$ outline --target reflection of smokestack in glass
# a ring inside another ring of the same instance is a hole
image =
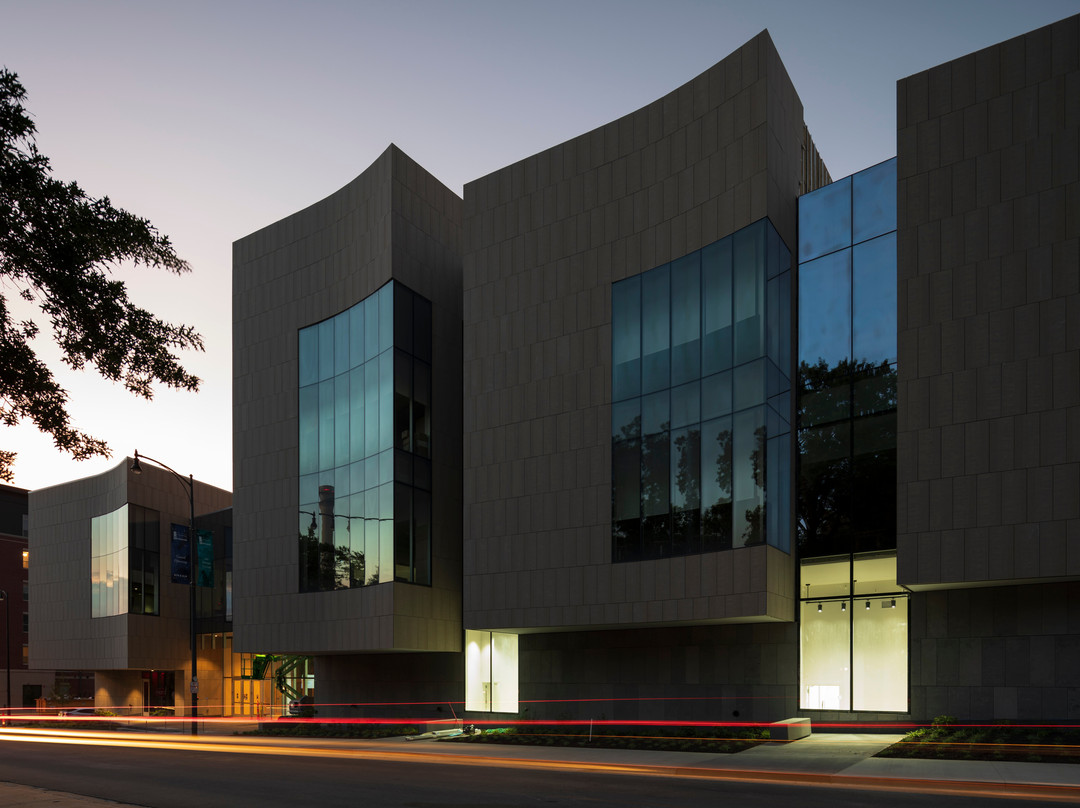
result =
[[[322,520],[320,535],[321,543],[333,546],[334,540],[334,518],[335,490],[333,485],[320,485],[319,490],[319,510]]]

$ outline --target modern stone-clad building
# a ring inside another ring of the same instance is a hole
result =
[[[634,113],[465,186],[465,620],[483,644],[486,630],[517,637],[522,698],[613,700],[601,709],[609,716],[645,709],[662,716],[701,709],[700,703],[614,701],[700,694],[704,684],[743,715],[752,715],[755,698],[792,704],[796,684],[794,554],[792,550],[792,258],[799,194],[826,177],[803,123],[802,105],[768,35],[763,33],[693,81]],[[785,485],[766,485],[763,453]]]
[[[1080,446],[1072,434],[1080,390],[1072,308],[1078,293],[1078,21],[1075,17],[898,82],[898,157],[833,183],[804,124],[800,98],[766,32],[695,79],[636,112],[466,184],[463,204],[393,148],[340,193],[236,244],[236,397],[237,643],[312,654],[319,703],[456,700],[472,715],[584,716],[769,720],[803,713],[819,719],[922,719],[945,712],[966,718],[1080,718],[1080,581]],[[394,318],[377,350],[395,349],[374,371],[370,318],[376,308]],[[400,288],[413,293],[412,348],[401,342]],[[436,335],[429,361],[415,329],[421,300]],[[405,266],[403,239],[424,239],[424,261]],[[364,320],[364,359],[341,352]]]
[[[773,721],[802,714],[818,721],[925,721],[942,713],[972,720],[1080,720],[1080,15],[898,81],[897,157],[834,181],[817,153],[796,89],[766,31],[673,92],[619,119],[467,183],[461,199],[393,145],[337,193],[234,243],[234,452],[230,622],[221,672],[223,712],[253,713],[267,703],[263,663],[284,666],[324,717],[423,716]],[[144,667],[184,671],[183,626],[130,613],[96,616],[88,526],[126,506],[129,525],[149,508],[177,521],[180,491],[137,488],[124,469],[31,495],[32,665],[98,669],[100,695],[121,703]],[[215,647],[217,627],[200,627],[200,647]],[[161,588],[162,616],[177,593]]]
[[[315,656],[320,702],[356,702],[364,678],[381,676],[386,667],[361,654],[433,654],[447,663],[405,661],[402,672],[388,673],[391,684],[430,680],[436,690],[413,700],[451,700],[455,691],[446,678],[464,675],[451,661],[462,650],[461,595],[461,245],[462,201],[393,145],[361,175],[330,197],[237,242],[234,249],[235,641],[239,649]]]
[[[191,503],[186,486],[167,471],[143,460],[140,473],[132,470],[132,458],[126,458],[107,473],[29,492],[30,555],[29,584],[35,606],[30,613],[30,667],[37,669],[70,669],[94,671],[95,705],[138,714],[157,708],[187,707],[190,675],[190,586],[173,580],[172,548],[179,533],[186,542]],[[199,616],[213,618],[215,593],[224,607],[227,578],[224,560],[225,531],[202,515],[231,505],[230,493],[194,480],[195,529],[204,531],[204,541],[221,548],[220,563],[213,571],[219,587],[208,587]],[[222,626],[215,632],[203,622],[198,644],[200,699],[211,708],[203,714],[220,714],[226,677],[230,676]]]
[[[897,540],[900,582],[912,591],[912,704],[917,713],[1009,718],[1080,718],[1080,392],[1080,78],[1078,17],[1074,17],[903,79],[897,86],[898,482]]]

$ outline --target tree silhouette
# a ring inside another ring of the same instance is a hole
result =
[[[699,551],[701,547],[700,523],[701,491],[701,463],[700,428],[690,428],[680,431],[673,442],[676,458],[675,487],[678,493],[678,498],[672,496],[672,518],[673,554],[682,554]]]
[[[734,456],[731,417],[672,431],[666,421],[655,434],[640,436],[641,420],[639,416],[621,427],[613,440],[612,530],[615,561],[623,561],[728,549],[733,546],[733,509]],[[767,428],[763,425],[756,427],[747,459],[751,478],[747,482],[763,492],[766,486]],[[766,540],[765,505],[745,509],[738,530],[739,545],[761,543]],[[629,492],[621,489],[619,479],[628,467],[641,472],[637,478],[640,509],[631,517],[625,500]],[[709,485],[703,485],[704,474],[708,474]]]
[[[300,591],[328,591],[351,588],[379,583],[377,566],[368,578],[364,551],[351,549],[342,545],[333,545],[322,541],[312,527],[305,533],[299,533]]]
[[[612,447],[613,469],[612,502],[612,525],[614,560],[619,561],[633,560],[640,556],[640,469],[641,463],[640,444],[641,417],[638,413],[631,422],[620,427],[618,435],[614,437]],[[631,469],[635,484],[628,489],[615,483],[618,477],[615,470],[620,468]]]
[[[754,485],[764,493],[766,489],[767,439],[766,426],[758,426],[754,432],[754,447],[750,455],[750,465]],[[745,511],[744,515],[746,527],[743,532],[743,545],[746,546],[764,543],[766,539],[766,516],[765,503],[763,502],[752,508]]]
[[[129,302],[124,282],[109,279],[108,269],[124,261],[156,267],[181,275],[189,266],[176,255],[170,242],[146,220],[114,207],[107,198],[89,198],[77,184],[53,179],[49,160],[35,147],[35,125],[23,107],[26,94],[16,74],[0,68],[0,278],[25,301],[35,304],[50,321],[52,334],[63,355],[63,361],[76,370],[91,364],[106,379],[119,382],[138,397],[152,398],[154,382],[178,389],[197,390],[200,380],[182,367],[174,352],[187,349],[203,350],[202,338],[189,326],[170,325]],[[56,446],[79,459],[110,454],[106,443],[72,427],[67,409],[68,395],[31,346],[40,329],[32,319],[17,321],[4,295],[0,295],[0,423],[11,426],[29,418],[38,429],[51,435]],[[0,480],[11,481],[15,452],[0,451]]]
[[[732,433],[730,429],[722,429],[715,436],[716,452],[715,479],[718,495],[711,503],[706,503],[702,516],[703,522],[704,550],[730,549],[732,541],[732,464],[733,460],[732,441]]]
[[[669,421],[660,424],[660,431],[643,436],[641,440],[641,502],[643,550],[645,559],[670,555],[670,442]]]

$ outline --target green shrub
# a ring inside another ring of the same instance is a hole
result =
[[[241,735],[254,736],[350,738],[372,740],[418,734],[417,728],[412,725],[390,724],[359,724],[337,723],[330,724],[287,721],[261,722],[258,729],[240,733]]]
[[[730,728],[674,727],[652,727],[644,728],[631,725],[605,725],[590,727],[577,725],[567,726],[556,722],[549,725],[534,725],[519,728],[507,727],[484,729],[476,733],[441,739],[450,742],[494,743],[627,749],[645,749],[663,751],[688,751],[718,753],[730,753],[740,751],[769,739],[769,731],[759,728],[734,729]]]

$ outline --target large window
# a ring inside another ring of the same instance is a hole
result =
[[[324,591],[396,581],[430,584],[431,508],[431,302],[392,281],[361,302],[331,318],[299,331],[299,530],[301,591]]]
[[[896,160],[890,160],[799,198],[799,353],[797,414],[799,461],[797,508],[797,533],[801,567],[800,610],[801,705],[803,709],[890,711],[907,712],[908,636],[908,595],[896,585],[895,555],[896,539]]]
[[[91,518],[91,570],[92,618],[130,613],[155,615],[159,613],[159,557],[160,535],[158,512],[136,505],[126,504],[112,513]]]
[[[790,463],[791,289],[790,252],[765,218],[706,248],[612,285],[612,520],[614,561],[629,561],[712,551],[767,542],[787,551],[790,545]]]
[[[131,591],[129,606],[130,613],[147,614],[159,614],[159,554],[160,530],[157,512],[130,503],[128,507],[129,521],[129,563]]]
[[[908,595],[896,585],[896,553],[888,552],[805,560],[801,566],[800,659],[800,709],[908,712]]]
[[[895,548],[896,472],[896,162],[892,159],[800,198],[798,425],[799,468],[797,536],[802,557]]]
[[[231,508],[210,514],[201,515],[198,519],[197,533],[198,539],[197,556],[195,560],[196,579],[198,583],[196,590],[196,617],[208,621],[199,626],[200,633],[220,632],[225,627],[221,621],[231,622],[232,550]]]
[[[92,617],[112,616],[126,613],[128,607],[127,504],[110,513],[91,519],[91,548]]]
[[[516,713],[518,709],[518,636],[514,634],[466,629],[466,710],[508,713]]]

